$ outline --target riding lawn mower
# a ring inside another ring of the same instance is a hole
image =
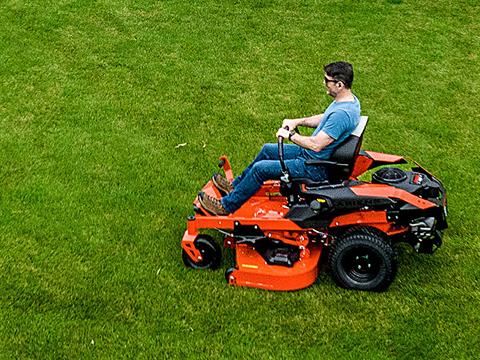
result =
[[[298,290],[312,285],[317,279],[320,258],[327,259],[329,268],[334,280],[339,286],[349,289],[372,291],[385,291],[395,278],[397,267],[396,243],[409,243],[416,252],[432,254],[442,243],[442,231],[447,228],[447,208],[446,191],[440,180],[416,163],[407,170],[400,168],[409,163],[401,156],[361,150],[361,145],[368,118],[363,115],[356,129],[333,153],[329,160],[307,160],[307,166],[325,166],[328,170],[328,178],[323,182],[314,182],[307,178],[292,178],[285,164],[283,154],[283,138],[278,138],[279,159],[283,174],[280,180],[265,181],[260,190],[236,211],[228,216],[216,216],[203,209],[197,197],[194,201],[194,214],[188,217],[186,230],[182,240],[182,257],[185,265],[195,269],[216,269],[221,265],[222,249],[210,235],[199,233],[204,229],[215,229],[223,235],[223,247],[234,250],[235,264],[224,273],[228,284],[272,290]],[[219,166],[231,182],[234,178],[228,158],[222,155]],[[210,179],[201,191],[220,200],[221,194]],[[359,180],[371,173],[371,180]]]

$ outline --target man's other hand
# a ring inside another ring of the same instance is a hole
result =
[[[290,131],[285,129],[285,128],[281,127],[283,128],[278,129],[278,130],[276,134],[277,139],[280,136],[284,138],[284,139],[288,139],[290,134]]]
[[[286,128],[284,127],[288,126],[289,130],[294,130],[298,125],[298,119],[284,119],[282,123],[282,128]]]

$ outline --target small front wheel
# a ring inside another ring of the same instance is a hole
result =
[[[234,283],[235,280],[234,277],[231,276],[236,269],[233,267],[231,267],[227,269],[225,273],[225,278],[228,284],[230,284]]]
[[[220,248],[213,238],[207,235],[200,235],[195,239],[194,244],[202,256],[202,260],[197,262],[193,261],[187,253],[183,249],[182,253],[182,257],[184,264],[188,267],[195,269],[215,269],[220,266],[222,253]]]
[[[358,290],[373,291],[382,291],[386,290],[393,280],[395,276],[397,267],[395,251],[390,243],[373,233],[363,232],[350,234],[335,241],[332,247],[329,258],[329,264],[334,279],[337,284],[345,288]]]

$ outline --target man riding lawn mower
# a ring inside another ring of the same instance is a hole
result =
[[[431,253],[441,245],[441,231],[447,227],[445,190],[440,181],[418,165],[406,171],[390,166],[381,168],[374,173],[370,182],[360,181],[359,176],[378,166],[407,163],[399,156],[360,150],[363,135],[368,119],[360,116],[360,103],[350,90],[353,79],[353,69],[349,63],[340,62],[324,66],[326,92],[335,99],[324,114],[301,119],[285,120],[277,133],[278,144],[266,144],[255,160],[235,180],[227,156],[221,158],[220,165],[226,176],[216,175],[207,183],[194,201],[195,214],[188,218],[187,229],[182,240],[183,260],[187,266],[198,269],[217,268],[221,260],[221,249],[211,237],[199,233],[199,229],[216,229],[224,235],[224,247],[235,249],[236,265],[225,272],[228,284],[275,290],[294,290],[304,288],[315,282],[318,272],[318,263],[323,250],[328,250],[328,261],[334,280],[342,287],[359,290],[380,291],[387,289],[395,277],[397,265],[394,244],[400,242],[410,243],[417,252]],[[303,136],[293,131],[300,125],[315,127],[312,136]],[[283,145],[284,138],[290,139],[294,144]]]

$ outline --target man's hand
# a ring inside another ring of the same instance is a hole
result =
[[[285,128],[281,127],[283,128],[278,129],[278,130],[276,134],[277,139],[280,136],[284,138],[284,139],[288,139],[290,134],[290,131],[285,129]]]
[[[284,119],[282,123],[282,128],[285,128],[287,125],[290,130],[294,130],[299,124],[299,119]]]

